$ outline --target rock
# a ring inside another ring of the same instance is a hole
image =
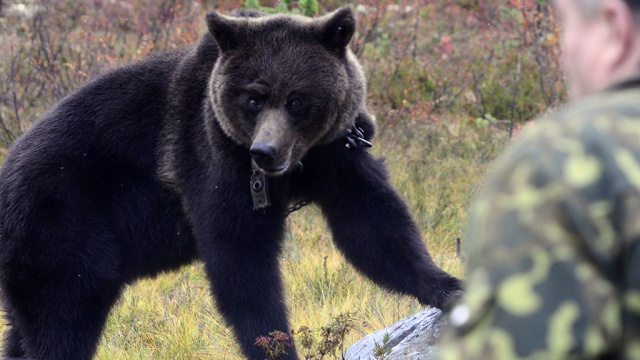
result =
[[[434,345],[440,335],[441,328],[446,322],[446,318],[441,311],[435,308],[428,308],[416,314],[401,320],[390,326],[366,336],[354,344],[346,351],[344,359],[349,360],[372,360],[377,359],[392,360],[396,359],[409,360],[425,360],[432,359],[434,354]],[[376,347],[380,347],[384,345],[390,351],[383,356],[376,357],[375,352]],[[387,333],[389,338],[385,344],[384,338]]]

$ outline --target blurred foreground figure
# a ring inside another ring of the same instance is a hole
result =
[[[450,327],[442,339],[439,354],[442,359],[518,359],[619,358],[640,359],[640,0],[555,0],[554,6],[563,28],[563,58],[572,103],[529,129],[504,155],[495,165],[472,209],[467,239],[469,264],[466,294],[450,313]]]

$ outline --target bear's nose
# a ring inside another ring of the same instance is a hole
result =
[[[250,151],[252,158],[256,164],[260,167],[264,167],[270,164],[275,159],[277,151],[275,147],[271,145],[266,144],[259,142],[255,142],[251,145]]]

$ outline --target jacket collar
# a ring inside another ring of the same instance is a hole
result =
[[[638,72],[633,75],[628,77],[621,81],[616,82],[612,85],[608,86],[604,91],[612,91],[625,90],[635,88],[640,88],[640,72]]]

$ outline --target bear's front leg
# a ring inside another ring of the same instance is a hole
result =
[[[289,326],[278,259],[280,253],[285,223],[284,211],[277,204],[262,211],[254,211],[249,192],[249,177],[246,181],[242,181],[240,186],[234,189],[235,185],[228,187],[218,183],[215,204],[210,204],[192,219],[196,224],[195,231],[201,257],[204,262],[211,284],[216,306],[226,321],[232,328],[244,354],[249,360],[262,360],[267,357],[255,343],[258,337],[277,331],[290,334]],[[298,359],[292,346],[282,358],[292,360]],[[198,201],[207,202],[207,196],[200,196]]]
[[[310,167],[308,176],[314,177],[314,197],[319,204],[333,234],[333,238],[338,247],[356,268],[377,283],[391,290],[416,296],[420,302],[442,309],[451,299],[461,295],[461,282],[437,267],[430,257],[416,224],[413,220],[406,205],[391,186],[383,164],[361,148],[346,150],[342,144],[332,144],[317,153],[315,159],[310,159],[309,164],[317,160],[317,168]]]
[[[291,334],[288,322],[286,306],[283,294],[283,288],[277,258],[271,249],[254,249],[247,251],[243,249],[230,247],[214,250],[217,254],[206,261],[207,272],[210,278],[217,308],[231,326],[245,355],[250,359],[261,360],[267,358],[261,349],[254,344],[259,336],[266,336],[276,330],[284,333]],[[297,359],[295,349],[292,347],[287,350],[288,355],[280,357],[284,359]]]

